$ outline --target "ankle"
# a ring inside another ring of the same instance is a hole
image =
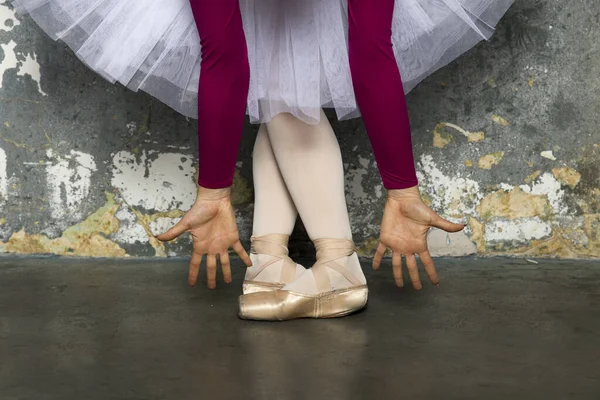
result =
[[[356,267],[361,268],[360,260],[356,252],[352,253],[354,254],[349,255],[346,259],[346,266],[350,268],[352,267]]]
[[[278,260],[283,260],[283,258],[275,256],[268,254],[255,253],[251,253],[250,256],[251,260],[253,263],[253,267],[259,267],[264,264],[271,262],[273,262],[273,264],[276,264]]]
[[[340,239],[336,238],[321,238],[313,240],[313,242],[317,253],[316,255],[318,263],[326,263],[333,260],[344,259],[352,255],[355,251],[355,243],[350,239],[344,238]]]
[[[253,253],[249,255],[253,265],[251,268],[246,269],[246,279],[250,281],[275,282],[279,281],[284,261],[284,259],[282,258],[267,254],[259,254]]]
[[[270,255],[282,258],[288,255],[289,253],[288,249],[289,235],[283,234],[268,234],[260,236],[254,235],[251,238],[251,254],[257,254]]]

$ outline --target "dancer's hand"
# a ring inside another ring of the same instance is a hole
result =
[[[440,217],[423,202],[417,186],[413,188],[389,191],[381,228],[380,241],[373,262],[373,269],[379,269],[382,259],[387,248],[392,250],[393,275],[397,286],[403,288],[402,267],[402,256],[406,257],[406,264],[413,286],[417,290],[422,289],[415,254],[418,254],[429,278],[434,285],[439,285],[439,279],[434,264],[427,247],[427,233],[431,227],[436,227],[448,232],[457,232],[463,230],[465,225],[452,223]]]
[[[176,225],[167,232],[157,236],[157,240],[166,241],[172,240],[189,231],[193,240],[193,253],[190,264],[188,283],[192,286],[196,285],[203,256],[206,255],[207,283],[209,289],[216,289],[217,259],[218,254],[222,268],[224,281],[229,284],[232,280],[228,250],[231,246],[249,268],[252,264],[249,257],[239,239],[239,235],[234,212],[230,199],[230,189],[208,189],[200,187],[198,191],[197,198],[193,206]]]

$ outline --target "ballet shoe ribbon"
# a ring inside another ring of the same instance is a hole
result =
[[[353,241],[349,239],[338,239],[322,238],[314,241],[315,247],[317,251],[317,262],[312,268],[318,290],[322,293],[332,291],[327,268],[330,268],[339,273],[354,286],[358,286],[362,284],[360,280],[356,277],[346,268],[335,262],[338,259],[350,256],[355,252],[355,245]]]
[[[284,258],[284,262],[281,273],[280,281],[287,284],[294,279],[296,272],[296,264],[287,256],[289,255],[288,244],[289,236],[282,234],[270,234],[257,237],[255,236],[251,237],[251,253],[254,254],[269,255],[277,258],[261,266],[246,278],[249,280],[253,280],[266,268]]]

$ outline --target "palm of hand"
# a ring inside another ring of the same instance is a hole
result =
[[[233,248],[247,266],[251,266],[252,264],[248,255],[240,242],[235,216],[229,197],[215,200],[197,199],[193,206],[177,224],[167,232],[156,237],[162,241],[172,240],[186,232],[190,232],[193,240],[193,252],[190,264],[188,282],[192,287],[196,284],[202,259],[206,254],[207,286],[212,289],[216,287],[217,264],[217,254],[221,264],[224,282],[228,283],[232,282],[230,263],[228,252],[229,248]]]
[[[427,234],[431,226],[431,215],[429,214],[434,212],[422,202],[390,201],[386,204],[380,237],[381,243],[390,248],[397,249],[404,255],[417,254],[427,251]]]
[[[427,233],[431,227],[437,227],[448,232],[456,232],[463,229],[465,225],[455,224],[443,219],[427,206],[418,194],[409,192],[397,197],[389,196],[385,208],[381,227],[380,242],[373,260],[373,268],[378,270],[387,247],[392,250],[392,264],[395,281],[398,287],[403,287],[402,266],[402,255],[406,260],[406,264],[413,287],[418,290],[422,289],[415,254],[418,254],[426,272],[432,283],[438,285],[439,281],[433,260],[429,253],[427,243]]]
[[[219,201],[214,202],[195,204],[182,219],[187,225],[193,240],[194,253],[203,254],[219,254],[226,253],[239,239],[239,235],[233,209],[229,202]]]

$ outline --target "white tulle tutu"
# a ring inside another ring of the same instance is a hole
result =
[[[197,118],[197,90],[200,72],[201,45],[188,0],[12,0],[17,12],[28,13],[53,38],[66,42],[82,61],[111,82],[119,82],[133,90],[143,90],[186,116]],[[264,122],[281,112],[289,112],[308,122],[318,121],[321,107],[334,107],[340,120],[359,116],[349,70],[347,44],[347,0],[240,0],[247,40],[251,69],[251,81],[248,102],[248,113],[252,122]],[[406,91],[410,90],[424,78],[453,60],[482,40],[490,37],[496,24],[514,0],[396,0],[393,33],[394,48]]]

